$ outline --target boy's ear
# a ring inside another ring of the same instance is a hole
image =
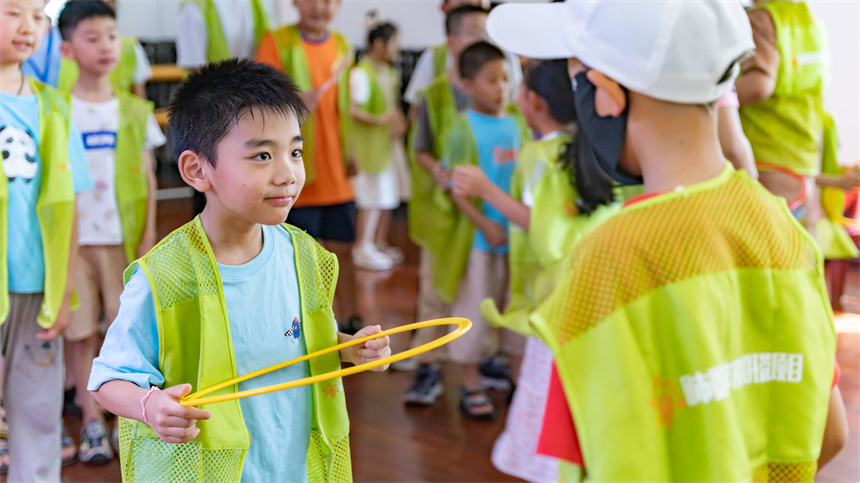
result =
[[[207,162],[199,154],[189,150],[185,150],[180,156],[178,160],[178,166],[179,172],[182,178],[187,184],[201,193],[207,191],[212,187],[206,175],[206,169],[213,169],[212,165]]]
[[[60,51],[63,56],[70,60],[75,60],[73,50],[70,42],[63,40],[60,45]]]
[[[546,100],[539,96],[536,92],[528,90],[526,93],[526,102],[530,105],[532,110],[536,112],[543,112],[548,110],[548,104]]]
[[[596,87],[595,100],[595,112],[602,117],[618,117],[626,110],[627,97],[619,84],[615,81],[601,72],[594,70],[589,70],[586,74],[587,79]]]

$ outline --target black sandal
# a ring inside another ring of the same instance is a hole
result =
[[[460,397],[460,409],[464,416],[472,420],[489,421],[493,419],[495,414],[495,409],[491,400],[489,397],[485,388],[471,389],[461,388]],[[476,412],[475,407],[488,406],[492,409],[488,412]]]

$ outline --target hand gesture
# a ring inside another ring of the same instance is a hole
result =
[[[452,176],[453,184],[453,194],[469,197],[482,197],[486,190],[490,182],[480,167],[472,165],[463,165],[454,167]]]
[[[207,420],[212,416],[209,412],[198,408],[181,406],[178,401],[192,390],[191,384],[182,384],[170,387],[162,391],[155,391],[146,400],[144,409],[148,423],[163,441],[167,443],[184,443],[192,440],[198,436],[200,431],[196,426],[196,420]]]
[[[860,165],[854,167],[845,174],[839,178],[838,182],[838,187],[843,190],[849,191],[855,188],[860,187]]]
[[[360,345],[352,346],[352,360],[353,364],[358,365],[387,357],[391,355],[391,351],[389,341],[389,337],[385,336],[377,339],[367,341]],[[379,325],[363,327],[354,336],[356,339],[376,334],[382,331]],[[388,364],[372,369],[373,371],[380,372],[388,369]]]
[[[481,231],[490,246],[494,247],[499,247],[505,245],[508,241],[506,231],[500,224],[492,221],[487,221],[485,226],[481,227]]]
[[[444,167],[443,163],[437,162],[433,164],[430,173],[434,181],[440,189],[445,190],[449,190],[449,182],[451,178],[450,171]]]

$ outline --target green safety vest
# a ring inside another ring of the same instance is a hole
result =
[[[148,209],[148,178],[143,156],[148,122],[154,108],[154,104],[127,92],[115,90],[115,94],[119,102],[119,128],[117,134],[115,153],[115,188],[125,251],[129,264],[137,258],[138,248],[145,232]],[[71,105],[71,95],[65,91],[66,101]]]
[[[37,98],[39,106],[39,155],[41,160],[40,193],[36,205],[36,212],[41,232],[45,266],[45,281],[43,301],[37,320],[40,326],[47,329],[53,326],[65,296],[67,284],[69,253],[75,209],[75,195],[70,161],[67,150],[71,126],[70,106],[56,90],[32,78],[28,78],[30,86]],[[9,298],[7,253],[8,233],[8,180],[3,174],[0,178],[0,225],[3,229],[0,238],[0,325],[5,321],[9,311]]]
[[[303,92],[311,91],[313,87],[307,59],[302,44],[302,36],[296,25],[287,25],[271,32],[277,47],[284,70],[297,84]],[[340,116],[342,154],[346,162],[348,150],[346,141],[349,137],[350,121],[349,113],[351,104],[349,88],[349,68],[343,70],[337,83],[338,95],[337,105]],[[304,137],[303,148],[303,157],[307,184],[312,183],[316,177],[314,150],[315,128],[312,116],[302,127],[302,133]],[[347,39],[340,33],[333,31],[329,31],[335,42],[340,57],[348,59],[352,64],[351,53],[351,47]]]
[[[150,283],[155,304],[159,338],[159,366],[165,378],[165,388],[189,382],[199,390],[238,376],[230,333],[229,316],[216,260],[202,225],[197,217],[165,238],[146,255],[131,265],[125,272],[126,283],[136,267],[140,267]],[[199,437],[184,444],[163,443],[150,426],[140,421],[120,418],[120,446],[121,468],[124,481],[239,481],[251,439],[243,420],[239,400],[232,400],[206,406],[212,415],[211,419],[198,421]],[[338,344],[331,305],[338,271],[337,259],[304,232],[285,224],[293,242],[301,303],[305,349],[310,353]],[[307,466],[309,482],[337,482],[352,481],[348,434],[349,427],[342,381],[338,379],[313,384],[313,411]],[[309,360],[310,375],[319,375],[340,369],[340,357],[336,352]],[[216,392],[212,395],[237,392],[236,385]]]
[[[126,36],[120,36],[121,46],[121,56],[118,64],[110,76],[111,83],[118,91],[125,92],[132,92],[134,84],[134,76],[137,64],[136,53],[137,38]],[[79,70],[76,62],[62,56],[58,84],[58,90],[66,92],[70,91],[78,79],[79,74]]]
[[[823,258],[808,233],[794,220],[783,200],[770,194],[754,180],[729,166],[717,178],[628,206],[581,241],[568,260],[564,280],[530,321],[552,351],[575,424],[588,476],[592,481],[813,481],[825,427],[834,366],[836,335],[823,277]],[[562,478],[577,479],[571,465],[562,464]]]
[[[209,63],[218,62],[232,58],[217,9],[212,0],[184,0],[180,8],[184,8],[185,3],[191,2],[199,8],[206,24],[208,40],[207,57]],[[269,31],[269,21],[261,0],[250,0],[256,42],[258,46],[264,35]]]
[[[412,197],[408,203],[409,233],[411,240],[423,248],[428,248],[430,240],[438,231],[434,226],[434,221],[430,215],[435,194],[439,190],[429,173],[417,163],[415,141],[417,130],[417,122],[412,122],[407,148],[407,156],[409,160],[412,191]],[[447,76],[440,76],[426,88],[418,93],[416,105],[423,99],[426,104],[430,127],[434,142],[430,153],[436,160],[441,160],[445,147],[448,128],[457,120],[458,112],[453,89]]]
[[[350,141],[358,168],[363,172],[370,174],[377,174],[389,169],[391,162],[392,139],[390,133],[390,127],[386,125],[375,125],[352,119],[349,131]],[[373,62],[365,57],[355,68],[366,72],[370,87],[370,96],[366,103],[359,105],[360,109],[372,115],[379,116],[399,106],[388,106],[386,93],[383,89]],[[392,67],[387,64],[383,67],[390,74],[393,79],[397,79],[396,73]],[[399,93],[399,84],[392,86],[394,92]]]
[[[558,162],[565,148],[573,139],[572,134],[563,134],[548,140],[529,142],[521,151],[511,188],[511,196],[530,205],[530,230],[526,231],[513,223],[509,223],[509,258],[510,299],[504,313],[500,313],[492,299],[485,299],[481,305],[481,312],[486,321],[492,325],[508,328],[527,336],[537,336],[527,321],[530,315],[543,299],[549,296],[559,276],[561,262],[582,237],[618,212],[618,205],[602,206],[589,215],[580,215],[574,201],[580,196],[571,184],[569,174]]]
[[[826,72],[827,38],[825,29],[810,12],[806,3],[779,0],[757,3],[754,8],[765,8],[770,14],[775,25],[777,46],[780,56],[780,63],[773,95],[769,99],[747,106],[741,106],[739,112],[744,132],[750,142],[756,160],[772,163],[787,167],[801,174],[812,176],[820,173],[820,160],[819,147],[822,138],[823,122],[823,86]]]
[[[445,302],[452,303],[456,298],[459,285],[465,274],[473,241],[475,227],[467,217],[461,213],[459,209],[447,193],[437,189],[433,194],[433,198],[427,218],[431,219],[434,232],[429,240],[426,248],[430,251],[432,258],[434,287],[439,295]],[[457,165],[480,165],[477,142],[467,117],[463,115],[450,127],[444,141],[446,145],[445,157],[452,168]],[[515,106],[511,105],[507,109],[520,127],[520,141],[523,146],[531,137],[531,132]],[[471,200],[477,209],[481,210],[481,199],[475,198]]]
[[[117,136],[115,156],[116,172],[116,194],[120,217],[124,245],[129,263],[133,262],[137,257],[137,251],[145,231],[148,211],[149,182],[143,156],[148,122],[153,112],[153,103],[124,92],[116,92],[119,102],[120,124]]]
[[[435,78],[447,74],[447,70],[448,48],[445,43],[431,47],[432,62],[433,70],[433,77]]]

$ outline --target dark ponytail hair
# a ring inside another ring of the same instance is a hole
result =
[[[365,17],[365,22],[368,28],[368,34],[367,49],[371,48],[373,44],[377,39],[381,39],[386,43],[397,33],[397,29],[395,25],[389,22],[380,20],[377,10],[371,10]]]
[[[613,183],[593,159],[593,155],[587,140],[583,135],[577,133],[571,143],[565,145],[559,155],[560,166],[567,172],[570,184],[579,194],[579,198],[574,200],[579,212],[589,215],[601,205],[611,204],[614,200]],[[525,86],[547,102],[549,112],[553,119],[562,124],[568,125],[577,122],[576,108],[566,60],[549,60],[536,63],[525,74]]]

